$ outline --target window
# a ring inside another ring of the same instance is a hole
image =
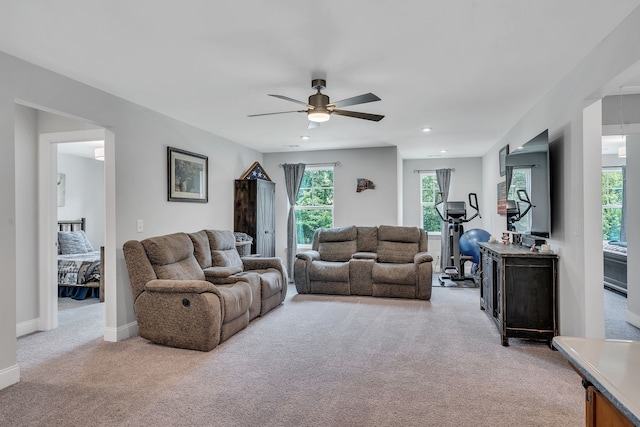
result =
[[[333,167],[306,167],[295,207],[296,215],[297,243],[300,245],[312,245],[314,232],[319,228],[329,228],[333,226],[334,179],[334,174]]]
[[[436,199],[436,195],[440,192],[435,172],[420,173],[421,187],[421,222],[424,230],[430,234],[441,233],[441,219],[438,214],[435,207]]]
[[[507,199],[511,200],[520,201],[516,192],[519,190],[525,189],[530,198],[531,188],[530,184],[531,180],[531,170],[528,168],[513,168],[511,185],[507,193]],[[515,228],[517,233],[525,233],[531,229],[531,211],[520,220],[514,223]],[[526,204],[520,202],[520,208],[522,212],[526,208]]]
[[[603,240],[619,240],[622,217],[622,205],[623,185],[622,168],[604,168],[602,171],[602,230]]]

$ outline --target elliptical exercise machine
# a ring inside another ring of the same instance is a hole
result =
[[[476,193],[469,193],[468,198],[470,207],[474,209],[475,213],[471,216],[467,217],[466,203],[463,201],[450,201],[444,202],[442,199],[442,193],[438,193],[440,201],[435,204],[436,211],[442,220],[448,223],[450,250],[449,264],[445,267],[443,272],[438,276],[438,280],[441,286],[445,286],[446,280],[457,282],[462,282],[466,280],[474,280],[474,285],[476,284],[474,278],[465,276],[464,265],[466,262],[471,261],[473,257],[460,254],[459,239],[464,233],[464,229],[463,224],[469,222],[477,217],[481,217],[479,210]]]
[[[520,201],[510,200],[506,200],[507,228],[508,231],[516,231],[515,223],[519,221],[530,211],[532,207],[536,207],[531,203],[527,191],[523,189],[517,190],[517,195]],[[520,206],[520,202],[524,203],[526,206],[525,210],[521,213]]]

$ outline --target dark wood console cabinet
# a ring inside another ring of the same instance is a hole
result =
[[[481,257],[481,268],[480,307],[494,322],[501,336],[502,345],[508,346],[510,337],[517,338],[545,340],[550,343],[554,336],[558,335],[557,308],[557,255],[553,253],[531,252],[528,247],[517,245],[497,243],[478,243]]]
[[[234,209],[234,231],[244,232],[253,238],[253,244],[251,248],[251,254],[259,254],[264,257],[275,257],[275,182],[258,179],[256,180],[235,180]]]

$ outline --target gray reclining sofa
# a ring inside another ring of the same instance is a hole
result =
[[[427,235],[423,229],[412,227],[382,225],[378,227],[361,227],[353,225],[348,227],[320,229],[315,232],[311,250],[296,254],[294,269],[294,279],[297,291],[300,295],[308,293],[408,298],[430,300],[432,285],[432,257],[427,251]]]
[[[140,336],[155,343],[175,347],[204,351],[208,351],[246,327],[251,320],[268,312],[284,301],[287,289],[287,275],[280,258],[241,258],[235,248],[235,237],[231,231],[203,230],[193,234],[179,233],[149,238],[141,241],[130,240],[124,244],[123,249],[131,286],[135,313]]]

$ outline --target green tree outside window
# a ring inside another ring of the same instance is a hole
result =
[[[329,228],[333,226],[334,181],[333,168],[307,168],[304,173],[301,185],[295,205],[296,213],[297,244],[311,244],[313,240],[313,236],[315,231],[320,228]]]
[[[436,199],[439,189],[435,173],[431,172],[432,173],[423,173],[420,175],[421,183],[421,222],[424,230],[430,233],[441,233],[441,220],[435,208]]]
[[[620,232],[622,217],[622,203],[623,185],[622,170],[619,168],[607,168],[602,170],[602,230],[603,240],[607,241],[620,239]]]

